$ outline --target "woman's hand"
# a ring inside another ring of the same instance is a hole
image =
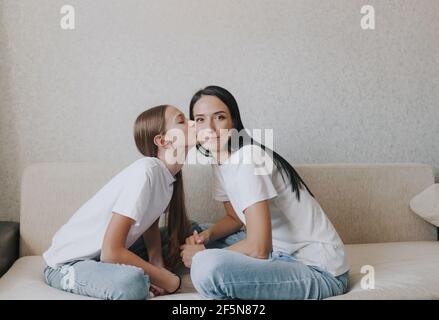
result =
[[[198,252],[206,249],[204,245],[205,244],[194,244],[196,245],[185,244],[180,247],[182,260],[184,264],[187,268],[190,268],[192,263],[192,259],[194,255]]]
[[[195,229],[192,235],[186,238],[186,242],[185,240],[186,245],[206,244],[209,242],[210,234],[209,230],[206,230],[200,233],[198,233]]]

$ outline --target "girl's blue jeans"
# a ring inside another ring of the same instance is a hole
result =
[[[74,261],[54,269],[47,265],[44,270],[44,276],[47,284],[57,289],[80,295],[109,300],[143,300],[149,298],[150,281],[148,275],[144,274],[143,269],[133,266],[100,262],[98,258],[94,260]],[[128,249],[146,261],[148,261],[148,255],[142,236]],[[162,250],[164,256],[168,251],[168,236],[166,228],[161,228]],[[192,222],[192,229],[199,228],[196,223]]]

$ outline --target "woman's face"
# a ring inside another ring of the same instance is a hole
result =
[[[197,136],[197,141],[205,148],[211,151],[219,151],[224,148],[228,139],[230,133],[230,129],[233,129],[233,121],[228,107],[217,97],[207,95],[201,97],[195,104],[193,107],[193,112]]]
[[[196,142],[196,134],[195,125],[194,121],[188,120],[181,111],[177,108],[173,106],[166,107],[165,115],[166,129],[165,139],[171,143],[175,149],[180,149],[185,148],[187,152],[187,150],[195,146]]]

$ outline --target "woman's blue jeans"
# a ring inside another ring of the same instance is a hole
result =
[[[291,255],[281,252],[273,251],[268,259],[261,259],[253,258],[237,252],[222,249],[245,238],[245,231],[240,231],[223,239],[208,244],[206,250],[197,253],[192,259],[191,274],[192,281],[197,291],[204,297],[210,299],[238,299],[263,300],[321,299],[343,294],[348,290],[348,272],[337,277],[319,268],[306,265],[298,261]],[[200,225],[199,231],[205,230],[210,224]]]

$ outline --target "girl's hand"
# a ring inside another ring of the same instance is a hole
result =
[[[166,283],[161,287],[166,291],[166,294],[170,294],[174,293],[180,288],[181,284],[181,278],[175,274],[168,270],[164,268],[160,269],[164,274],[165,279]],[[153,286],[160,288],[156,285]]]
[[[185,244],[180,247],[182,260],[184,264],[187,268],[190,268],[192,263],[192,259],[194,255],[198,252],[206,249],[204,245],[202,244],[194,244],[196,245]]]
[[[154,295],[155,296],[159,296],[168,294],[168,292],[164,289],[153,284],[150,285],[150,290]]]
[[[207,230],[204,231],[199,234],[198,233],[195,229],[192,235],[186,238],[186,242],[185,240],[186,245],[207,244],[209,241],[209,231]]]
[[[150,286],[150,291],[155,295],[153,296],[158,296],[170,294],[174,293],[180,289],[181,285],[181,278],[165,269],[162,270],[168,273],[169,279],[169,285],[167,285],[168,289],[169,290],[167,290],[156,285],[151,283]]]

